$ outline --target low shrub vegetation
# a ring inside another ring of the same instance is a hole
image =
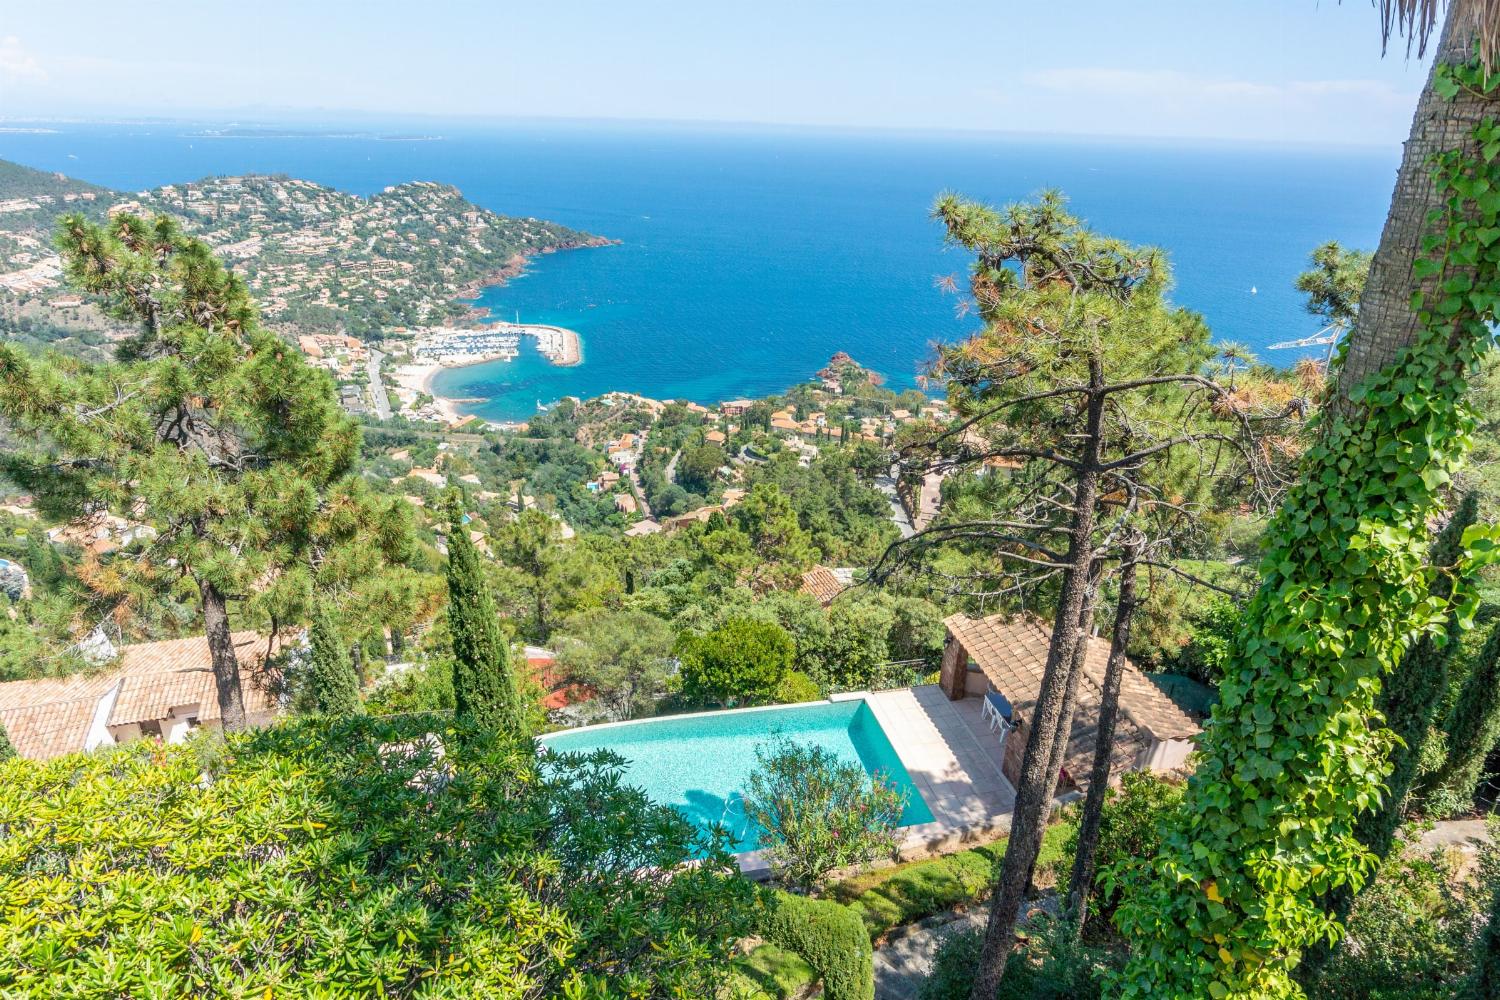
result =
[[[898,829],[906,799],[884,776],[869,777],[861,765],[842,761],[822,747],[799,744],[782,735],[755,749],[758,765],[748,780],[745,801],[746,816],[762,830],[761,849],[779,882],[807,890],[821,883],[829,872],[894,854],[898,841]]]
[[[309,719],[266,730],[166,747],[152,741],[36,764],[20,759],[0,764],[0,996],[41,1000],[114,997],[399,998],[713,996],[723,983],[735,942],[751,931],[759,891],[741,877],[722,844],[708,842],[679,815],[620,783],[621,760],[608,754],[537,757],[531,747],[429,717],[385,719]]]
[[[932,859],[872,871],[840,882],[830,888],[828,895],[846,904],[862,920],[872,941],[877,941],[894,928],[960,906],[987,900],[997,868],[1005,853],[1006,839],[989,844]],[[1038,871],[1047,871],[1053,863],[1065,858],[1074,827],[1061,822],[1047,829],[1038,861]]]
[[[759,928],[765,938],[782,949],[793,952],[806,962],[823,981],[825,996],[830,1000],[874,1000],[873,953],[870,941],[859,919],[850,909],[830,900],[814,899],[776,891],[763,906]]]

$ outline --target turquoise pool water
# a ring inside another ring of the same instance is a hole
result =
[[[742,793],[756,764],[755,748],[778,735],[827,749],[841,760],[859,763],[869,775],[882,774],[907,796],[902,826],[929,822],[933,818],[871,709],[862,701],[845,701],[656,719],[549,734],[541,742],[559,752],[615,751],[629,761],[625,780],[644,790],[653,801],[674,807],[703,829],[720,822],[730,831],[736,852],[756,849],[760,831],[749,823],[742,808]]]

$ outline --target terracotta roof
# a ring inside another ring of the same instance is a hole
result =
[[[98,674],[0,683],[0,723],[19,755],[38,761],[83,749],[93,719],[103,697],[119,689],[106,724],[111,726],[166,718],[172,708],[197,703],[200,721],[218,720],[220,715],[206,640],[201,637],[125,646],[115,667]],[[248,714],[265,715],[275,710],[275,701],[256,683],[266,647],[266,638],[251,630],[232,634],[240,662],[242,689]]]
[[[1029,718],[1039,695],[1052,630],[1030,615],[1008,621],[1001,614],[978,620],[955,614],[943,622],[994,686],[1005,695],[1022,718]],[[1185,739],[1199,734],[1201,728],[1127,659],[1122,681],[1119,716],[1116,727],[1115,765],[1121,768],[1131,766],[1140,752],[1156,740]],[[1085,784],[1092,762],[1109,642],[1099,637],[1091,637],[1077,694],[1077,704],[1067,750],[1066,770],[1081,785]]]
[[[14,681],[0,684],[0,724],[18,754],[29,759],[43,760],[83,748],[99,700],[119,682],[118,674],[108,673],[92,677],[76,676],[66,678]]]
[[[172,708],[197,703],[199,721],[217,720],[221,717],[206,637],[197,637],[128,646],[121,650],[120,673],[124,674],[122,690],[109,719],[109,726],[166,718]],[[231,634],[240,666],[242,692],[247,713],[256,714],[273,710],[275,705],[255,681],[266,651],[266,638],[253,630]]]
[[[824,606],[828,605],[845,589],[845,585],[831,568],[818,566],[802,574],[800,592],[814,597]]]

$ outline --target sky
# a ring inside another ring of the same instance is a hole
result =
[[[733,4],[717,0],[287,0],[0,0],[0,118],[124,118],[141,116],[273,121],[313,118],[602,118],[765,123],[845,128],[964,129],[1122,136],[1384,145],[1403,140],[1427,69],[1396,42],[1382,59],[1377,17],[1367,0],[1052,0],[961,0],[763,0]]]

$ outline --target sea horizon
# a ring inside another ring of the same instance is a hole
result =
[[[366,196],[404,180],[432,180],[456,185],[471,201],[502,214],[544,218],[621,242],[535,258],[521,277],[483,290],[476,303],[497,319],[561,325],[581,334],[584,360],[578,367],[554,368],[525,344],[518,359],[444,371],[433,382],[443,397],[486,400],[465,408],[491,420],[520,420],[558,398],[621,391],[702,402],[775,393],[807,379],[840,349],[885,376],[892,389],[912,388],[935,343],[956,341],[975,330],[976,320],[955,312],[963,297],[940,291],[938,278],[963,275],[968,257],[947,250],[929,207],[947,189],[1002,205],[1055,186],[1099,232],[1166,249],[1175,269],[1174,302],[1204,314],[1217,340],[1244,343],[1267,362],[1283,366],[1318,350],[1271,352],[1269,344],[1305,337],[1319,328],[1291,285],[1311,250],[1326,239],[1371,249],[1378,238],[1399,150],[1032,134],[884,132],[780,126],[692,127],[690,123],[588,127],[573,120],[535,121],[435,136],[335,134],[215,136],[229,121],[86,124],[32,121],[54,131],[0,132],[0,157],[128,191],[220,174],[282,173]]]

